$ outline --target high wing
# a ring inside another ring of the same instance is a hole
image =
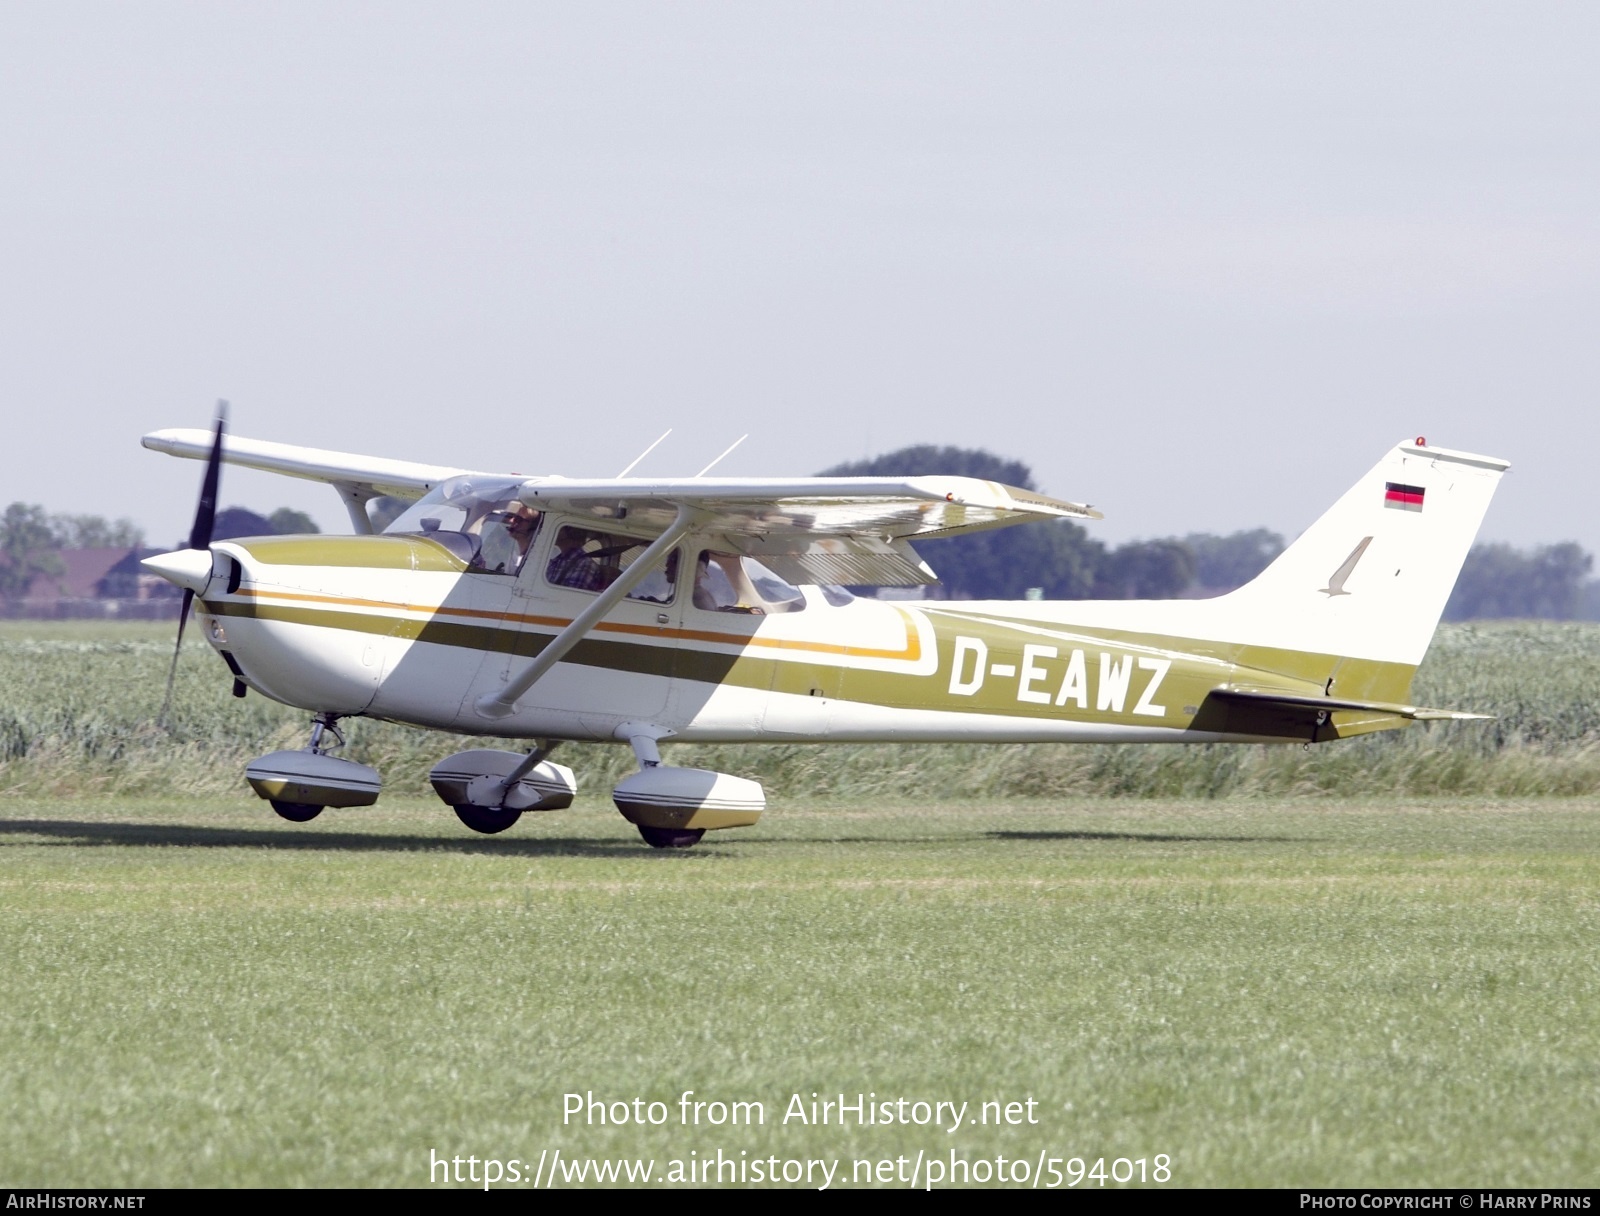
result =
[[[528,506],[614,522],[626,519],[630,529],[659,533],[671,527],[681,507],[694,513],[697,531],[723,536],[731,548],[757,558],[790,582],[818,584],[912,585],[936,582],[936,577],[909,546],[910,539],[945,537],[1043,519],[1100,519],[1100,513],[1087,506],[980,479],[951,476],[903,478],[690,479],[578,479],[535,477],[524,480],[520,496]],[[365,505],[372,497],[389,496],[413,501],[453,476],[468,474],[513,481],[519,477],[227,436],[221,457],[227,463],[327,483],[337,490],[357,531],[371,531]],[[212,445],[211,431],[170,428],[145,435],[141,442],[148,449],[186,458],[207,459]]]
[[[907,544],[910,539],[943,537],[1051,518],[1099,519],[1101,515],[1090,507],[975,478],[933,476],[898,479],[856,478],[756,479],[702,478],[676,480],[531,478],[524,483],[520,498],[531,507],[593,516],[598,520],[622,520],[654,532],[668,529],[681,506],[696,512],[698,530],[725,536],[732,548],[758,559],[783,577],[797,583],[830,584],[912,585],[936,582],[936,577]]]
[[[225,439],[222,461],[249,468],[328,483],[338,491],[358,532],[371,532],[364,504],[373,497],[388,496],[413,501],[449,477],[469,472],[464,469],[381,458],[230,436]],[[143,447],[174,456],[204,460],[209,454],[213,438],[211,431],[194,429],[165,429],[142,436]]]

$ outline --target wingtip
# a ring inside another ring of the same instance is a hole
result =
[[[165,428],[147,433],[140,438],[141,446],[147,449],[171,454],[176,446],[185,438],[183,431],[177,428]]]

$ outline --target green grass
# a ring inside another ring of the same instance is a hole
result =
[[[668,1159],[698,1152],[844,1159],[917,1154],[1171,1158],[1175,1185],[1593,1186],[1600,1166],[1599,801],[1076,800],[929,807],[781,805],[752,830],[714,835],[689,853],[653,853],[594,800],[492,839],[470,836],[436,803],[400,800],[294,827],[240,796],[169,801],[40,798],[16,793],[0,815],[0,1109],[0,1180],[21,1186],[427,1185],[428,1153],[537,1160],[541,1150]],[[1038,1100],[1039,1125],[958,1130],[776,1126],[789,1095],[844,1092],[920,1098]],[[591,1128],[561,1125],[563,1092],[675,1100],[680,1091],[766,1103],[765,1128]]]

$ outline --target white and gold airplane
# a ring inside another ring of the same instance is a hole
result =
[[[640,768],[614,789],[615,804],[654,847],[688,847],[710,829],[753,824],[765,803],[757,781],[661,763],[659,741],[1322,742],[1429,720],[1481,717],[1408,704],[1409,689],[1506,462],[1411,442],[1400,443],[1250,584],[1212,600],[1082,602],[892,601],[853,597],[842,585],[917,585],[935,580],[908,542],[1038,520],[1099,518],[1090,508],[981,480],[938,476],[907,478],[596,480],[486,473],[225,437],[220,417],[214,432],[167,429],[143,437],[145,448],[208,462],[190,547],[144,563],[194,599],[199,626],[232,673],[236,696],[252,690],[314,714],[308,748],[263,756],[246,770],[251,785],[286,819],[305,822],[326,807],[368,805],[378,798],[379,774],[335,755],[338,719],[361,715],[445,731],[527,741],[527,753],[480,748],[447,757],[430,774],[436,791],[470,829],[498,833],[526,812],[570,806],[576,787],[571,770],[547,758],[561,740],[610,740],[631,744]],[[210,543],[220,462],[326,482],[342,496],[356,535],[267,536]]]

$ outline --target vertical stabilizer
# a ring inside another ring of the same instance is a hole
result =
[[[1398,445],[1252,582],[1213,603],[1254,638],[1270,646],[1417,666],[1421,662],[1507,461],[1427,446],[1420,441]]]

